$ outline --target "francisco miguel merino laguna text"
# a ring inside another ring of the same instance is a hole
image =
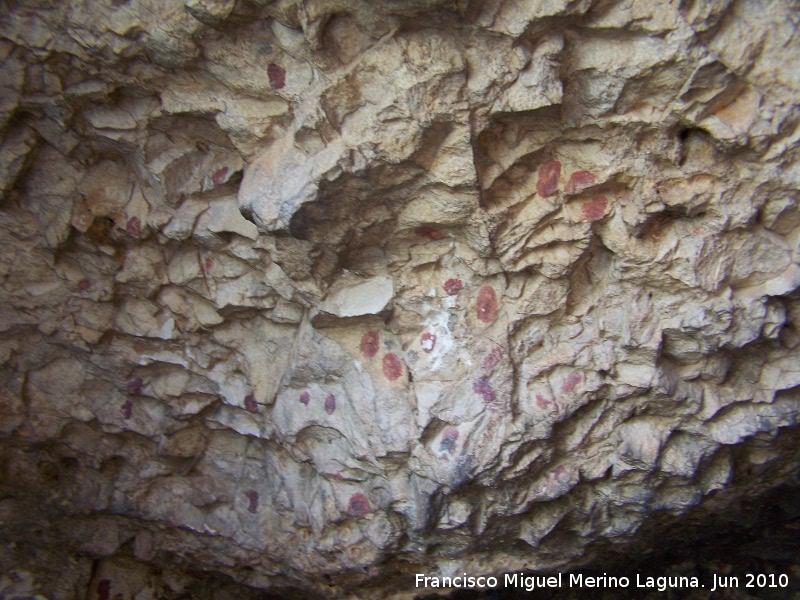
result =
[[[465,573],[461,575],[442,577],[416,574],[416,587],[449,588],[498,588],[498,578],[491,576],[473,577]],[[527,592],[539,588],[561,588],[565,580],[561,573],[549,576],[538,576],[516,573],[503,575],[503,587],[524,588]],[[661,592],[671,588],[696,588],[703,587],[698,577],[675,576],[647,577],[637,574],[634,579],[635,587],[656,589]],[[626,588],[632,585],[630,578],[623,576],[610,576],[605,573],[601,576],[588,576],[581,574],[570,574],[566,580],[568,587],[593,588]]]

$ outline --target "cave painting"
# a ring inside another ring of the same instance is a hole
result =
[[[498,310],[498,306],[496,294],[494,288],[490,286],[484,286],[479,290],[476,306],[476,310],[478,319],[483,322],[489,324],[493,323],[497,315]]]
[[[557,191],[561,169],[561,163],[556,160],[548,160],[540,167],[538,175],[538,180],[536,188],[538,194],[544,198],[552,195]]]

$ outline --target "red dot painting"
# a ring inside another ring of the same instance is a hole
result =
[[[557,192],[561,169],[561,162],[554,160],[548,160],[539,168],[537,187],[537,193],[543,197],[548,197]]]
[[[484,286],[479,290],[476,306],[477,317],[481,321],[488,324],[493,323],[496,318],[498,310],[497,299],[494,288],[490,286]]]

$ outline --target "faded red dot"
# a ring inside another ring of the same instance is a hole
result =
[[[299,399],[299,401],[303,404],[307,406],[308,405],[310,400],[310,396],[309,392],[305,391],[304,391],[300,394]]]
[[[476,307],[477,315],[478,319],[485,323],[493,323],[496,317],[498,310],[496,293],[493,287],[489,286],[484,286],[479,290]]]
[[[482,396],[485,402],[488,403],[492,402],[496,399],[496,395],[491,385],[486,377],[481,377],[481,378],[473,382],[473,388],[474,392]]]
[[[415,228],[414,232],[418,236],[427,238],[433,241],[441,239],[445,237],[443,233],[437,229],[429,226],[422,226]]]
[[[141,395],[144,384],[142,377],[137,377],[127,382],[126,387],[128,393],[130,394]]]
[[[503,356],[503,352],[501,348],[495,347],[484,359],[482,362],[482,368],[486,370],[491,370],[502,360]]]
[[[131,400],[127,400],[121,407],[120,409],[124,419],[127,420],[132,417],[133,408],[133,404]]]
[[[380,337],[378,332],[374,331],[371,331],[364,334],[362,337],[360,345],[360,350],[365,357],[372,358],[377,354],[380,348]]]
[[[248,490],[245,494],[248,499],[249,504],[247,510],[251,513],[255,514],[258,510],[259,494],[254,490]]]
[[[220,185],[225,183],[228,171],[228,167],[223,167],[214,172],[212,176],[212,182],[216,185]]]
[[[459,279],[455,278],[451,278],[446,281],[443,286],[446,293],[451,296],[457,295],[463,288],[463,282]]]
[[[556,160],[548,160],[540,167],[538,175],[537,190],[538,194],[543,197],[548,197],[557,192],[561,168],[561,163]]]
[[[601,196],[585,203],[581,207],[581,211],[584,219],[591,222],[601,219],[605,214],[608,204],[608,200],[604,197]]]
[[[574,194],[594,185],[596,178],[593,173],[586,171],[575,171],[571,176],[565,188],[565,192],[569,194]]]
[[[213,260],[209,257],[206,257],[203,262],[203,269],[206,274],[208,274],[211,270],[214,264]]]
[[[371,508],[367,498],[362,492],[357,492],[351,496],[348,505],[348,514],[357,518],[362,518],[371,512]]]
[[[268,66],[267,73],[271,86],[275,89],[282,89],[285,85],[286,70],[273,63]]]
[[[451,454],[455,451],[456,447],[456,443],[459,437],[459,431],[454,428],[448,428],[444,433],[441,440],[440,445],[440,452],[445,451]]]
[[[101,579],[98,583],[97,587],[98,599],[101,600],[110,600],[111,582],[107,579]]]
[[[84,291],[88,290],[91,286],[91,281],[87,278],[85,278],[80,280],[77,284],[77,289],[80,291]]]
[[[332,415],[336,409],[336,397],[332,394],[327,394],[324,405],[325,410],[328,415]]]
[[[427,332],[421,335],[421,346],[423,350],[427,353],[431,353],[434,349],[436,344],[437,337],[435,334],[427,333]]]
[[[544,397],[540,394],[536,394],[536,404],[540,409],[544,410],[548,410],[552,406],[552,402]]]
[[[383,372],[387,379],[392,380],[392,381],[398,379],[402,373],[402,366],[398,357],[393,353],[387,353],[383,358]]]
[[[126,228],[127,232],[132,235],[137,236],[141,233],[141,223],[140,219],[136,216],[134,216],[127,221]]]
[[[244,407],[248,412],[255,413],[259,413],[259,407],[252,392],[245,397],[244,402]]]
[[[563,476],[567,474],[567,470],[565,466],[561,465],[555,469],[554,474],[555,479],[561,479],[562,477]]]
[[[562,383],[561,388],[562,393],[568,393],[572,391],[582,380],[581,374],[573,372],[568,375]]]

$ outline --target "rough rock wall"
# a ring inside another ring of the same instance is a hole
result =
[[[4,2],[0,23],[0,275],[0,424],[2,589],[43,594],[50,598],[178,597],[211,572],[257,589],[372,598],[412,593],[413,574],[492,573],[528,568],[543,571],[586,565],[602,550],[633,548],[643,522],[677,520],[691,508],[711,510],[742,494],[758,494],[797,473],[796,425],[800,415],[800,214],[798,10],[790,0],[488,0],[255,0],[121,0],[54,2]]]

